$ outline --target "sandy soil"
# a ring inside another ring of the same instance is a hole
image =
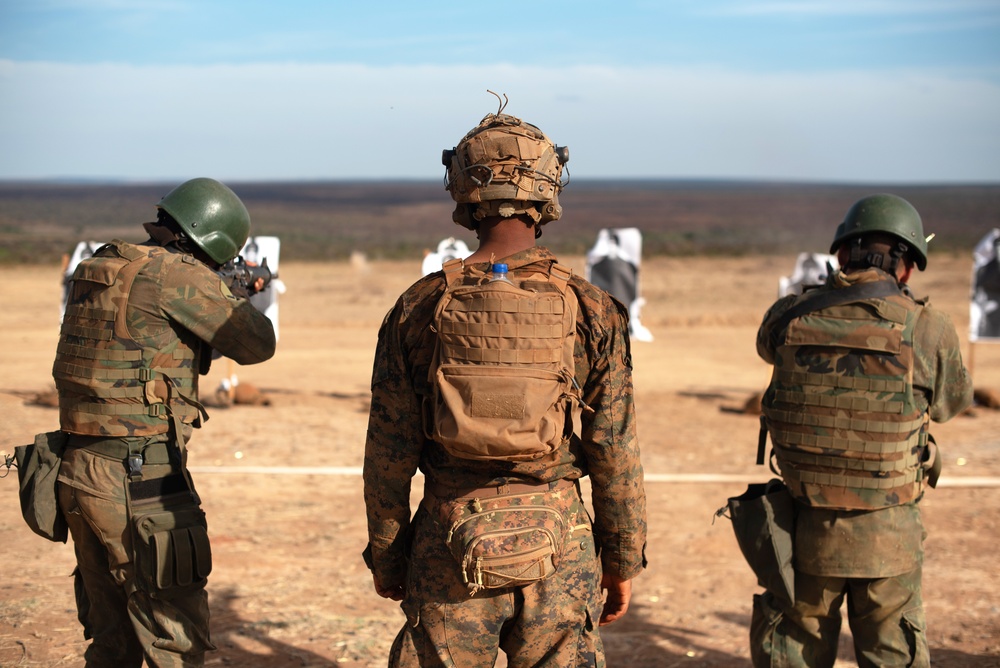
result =
[[[376,597],[360,555],[366,540],[360,475],[368,402],[368,381],[378,324],[398,294],[419,275],[419,263],[284,264],[281,274],[289,289],[281,299],[279,352],[271,362],[235,370],[242,382],[262,389],[271,405],[219,408],[191,442],[190,461],[209,519],[216,567],[209,582],[216,652],[209,655],[209,666],[384,666],[387,649],[404,618],[396,604]],[[754,336],[760,317],[776,296],[778,275],[791,272],[793,257],[725,259],[653,259],[643,264],[644,321],[657,339],[633,345],[639,426],[650,502],[649,569],[636,580],[633,607],[625,619],[603,631],[611,666],[748,666],[747,631],[755,580],[741,558],[727,520],[713,521],[713,512],[752,481],[767,480],[768,472],[754,466],[757,420],[740,409],[767,381],[769,370],[754,354]],[[928,494],[924,507],[928,530],[925,591],[931,648],[939,666],[1000,666],[1000,514],[1000,487],[989,479],[1000,475],[1000,411],[979,408],[933,430],[946,455],[942,486]],[[26,529],[18,510],[16,474],[0,482],[0,526],[5,570],[0,598],[0,666],[79,666],[85,645],[75,613],[69,576],[74,562],[71,546],[48,543]],[[59,274],[57,267],[0,268],[9,303],[0,332],[0,452],[56,427],[56,411],[33,401],[52,388],[50,369],[58,330]],[[931,256],[930,272],[915,279],[915,288],[952,316],[963,339],[968,327],[969,258]],[[978,387],[1000,389],[1000,346],[981,344],[964,350]],[[208,395],[231,370],[223,360],[203,382],[203,396]],[[854,665],[845,628],[839,665]],[[582,272],[583,258],[564,258]],[[414,502],[422,483],[414,482]]]

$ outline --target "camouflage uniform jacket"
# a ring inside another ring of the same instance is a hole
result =
[[[115,240],[82,263],[75,276],[87,276],[89,280],[74,280],[53,372],[60,392],[62,429],[75,434],[118,437],[149,436],[169,432],[167,415],[138,414],[134,403],[169,402],[171,411],[178,412],[186,425],[197,424],[198,412],[174,395],[178,394],[197,402],[197,372],[207,370],[212,348],[243,365],[269,360],[276,348],[272,323],[245,299],[235,297],[217,274],[194,257],[151,243],[136,245]],[[131,285],[118,285],[128,273],[117,269],[124,260],[139,266]],[[179,377],[178,388],[167,388],[168,375]],[[148,382],[135,377],[138,371],[153,371]],[[124,293],[120,296],[103,294],[114,289]]]
[[[911,571],[921,563],[923,530],[917,506],[919,496],[911,501],[876,510],[839,510],[798,505],[795,542],[795,564],[797,569],[815,575],[843,577],[886,577]],[[917,313],[912,333],[904,338],[912,347],[906,357],[912,356],[912,400],[919,412],[927,414],[932,421],[943,422],[962,412],[972,401],[972,385],[962,361],[958,336],[949,317],[924,302],[916,302]],[[772,364],[782,363],[772,332],[784,313],[802,298],[790,295],[776,302],[766,314],[757,335],[757,351],[761,358]],[[816,290],[826,292],[858,284],[895,280],[877,268],[848,274],[837,272],[829,277],[826,284]]]
[[[387,315],[380,330],[372,379],[372,400],[365,453],[364,478],[372,568],[382,585],[401,584],[405,578],[405,536],[410,520],[410,484],[419,467],[429,482],[457,489],[515,482],[546,482],[590,476],[595,514],[595,538],[605,572],[631,579],[645,566],[646,504],[635,422],[626,309],[602,290],[575,276],[569,281],[580,302],[575,349],[576,380],[583,389],[583,399],[595,412],[584,412],[581,438],[575,436],[569,445],[540,460],[524,462],[477,461],[452,457],[441,445],[424,437],[423,400],[433,392],[426,375],[434,349],[433,313],[446,285],[439,271],[410,286]],[[556,259],[546,248],[534,247],[504,259],[513,276],[531,266],[545,272]]]

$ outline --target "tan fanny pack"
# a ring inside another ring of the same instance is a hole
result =
[[[559,481],[548,485],[516,487],[509,493],[497,493],[497,488],[482,489],[458,498],[445,500],[429,495],[432,514],[441,525],[448,527],[446,542],[461,570],[461,577],[473,594],[482,589],[494,589],[521,586],[545,579],[555,572],[569,534],[585,527],[570,527],[567,518],[577,494],[573,481]]]

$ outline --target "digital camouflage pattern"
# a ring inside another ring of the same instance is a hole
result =
[[[590,522],[577,526],[568,523],[569,504],[579,496],[575,484],[567,481],[560,481],[551,488],[542,487],[530,493],[508,493],[502,486],[496,494],[477,492],[472,496],[441,499],[425,488],[425,502],[431,516],[446,533],[446,542],[461,568],[462,578],[473,594],[482,589],[494,589],[526,584],[549,577],[558,565],[563,552],[565,540],[582,531],[591,532]]]
[[[115,241],[81,264],[71,294],[54,367],[64,418],[62,429],[71,433],[59,474],[59,505],[69,524],[77,559],[76,584],[78,611],[87,638],[93,639],[86,652],[87,666],[140,667],[144,659],[153,666],[201,666],[205,650],[211,649],[204,582],[149,594],[137,585],[128,505],[125,494],[128,479],[123,458],[106,454],[116,451],[163,453],[168,446],[176,452],[175,435],[169,431],[173,420],[134,412],[136,406],[164,405],[182,416],[184,436],[198,423],[198,412],[176,402],[177,384],[184,386],[187,399],[197,402],[197,372],[206,370],[212,348],[242,364],[262,362],[274,355],[275,338],[271,322],[245,299],[235,298],[215,272],[191,256],[160,247],[152,242],[138,245]],[[148,457],[142,468],[141,480],[156,480],[181,473],[191,481],[178,452],[176,457]],[[137,379],[136,369],[150,368]],[[131,278],[125,268],[138,269]]]
[[[445,541],[448,528],[432,516],[437,502],[426,499],[414,517],[410,570],[405,598],[402,605],[407,621],[397,636],[390,651],[389,666],[400,667],[493,668],[500,648],[507,654],[508,666],[601,667],[605,665],[603,646],[597,629],[602,606],[600,587],[601,572],[592,534],[588,530],[591,521],[575,488],[571,487],[554,506],[565,515],[567,525],[583,527],[564,537],[557,569],[550,577],[528,586],[481,590],[472,596]]]
[[[836,379],[813,392],[831,398],[850,394],[853,405],[829,406],[826,416],[841,420],[832,425],[794,425],[791,419],[783,420],[771,434],[784,479],[797,486],[794,556],[796,600],[790,607],[768,592],[755,598],[750,641],[755,666],[832,666],[836,656],[841,604],[846,596],[857,661],[862,666],[929,666],[920,583],[924,531],[918,505],[922,493],[920,472],[927,443],[919,435],[928,419],[942,423],[966,409],[972,402],[972,384],[961,358],[958,334],[947,315],[905,295],[886,297],[864,305],[829,309],[841,319],[800,318],[789,326],[791,339],[776,335],[774,328],[784,313],[803,297],[788,296],[775,303],[765,316],[757,337],[757,353],[776,368],[765,398],[771,428],[778,409],[823,416],[815,406],[787,401],[806,393],[818,376]],[[848,467],[867,460],[876,462],[870,478],[901,476],[895,467],[914,471],[913,483],[892,484],[896,490],[850,489],[866,469]],[[870,269],[851,273],[835,272],[813,295],[860,284],[894,280],[882,270]],[[806,467],[831,473],[826,485],[795,480]],[[788,453],[802,451],[828,459],[790,463]],[[817,438],[807,446],[805,437],[790,448],[795,434]],[[825,329],[830,337],[824,342],[819,336]],[[808,377],[811,383],[795,382]]]
[[[424,401],[433,394],[427,374],[434,348],[433,313],[446,285],[441,273],[426,276],[406,291],[388,314],[380,330],[372,381],[372,400],[364,464],[365,499],[368,517],[371,569],[383,586],[408,585],[404,608],[412,606],[417,584],[443,569],[424,561],[415,544],[410,565],[413,576],[407,579],[407,536],[439,543],[440,552],[447,556],[452,581],[459,583],[465,599],[470,595],[461,580],[459,565],[446,546],[443,534],[428,539],[429,530],[410,518],[410,490],[412,478],[419,468],[435,491],[451,489],[460,497],[463,491],[510,482],[547,483],[591,476],[594,517],[593,533],[602,566],[593,568],[595,582],[584,591],[597,590],[597,601],[586,604],[599,607],[599,571],[630,579],[643,569],[646,534],[646,505],[635,423],[626,309],[604,292],[575,276],[569,283],[580,304],[575,349],[575,376],[583,391],[583,401],[595,411],[584,413],[581,437],[574,437],[568,446],[534,460],[517,462],[458,459],[424,436]],[[547,250],[536,246],[504,259],[513,275],[536,271],[546,272],[556,258]],[[544,599],[550,592],[549,579],[521,589],[519,596],[535,592]],[[419,594],[424,601],[444,600],[448,592],[423,588]],[[480,623],[501,625],[493,618]],[[563,577],[562,566],[552,578]],[[485,271],[485,263],[475,268]]]

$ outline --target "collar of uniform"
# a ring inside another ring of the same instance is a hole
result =
[[[869,283],[881,281],[896,281],[896,279],[886,272],[880,269],[872,267],[867,269],[846,273],[842,270],[838,270],[831,275],[829,280],[834,287],[840,288],[863,283]]]
[[[495,263],[506,263],[508,266],[508,271],[513,272],[526,266],[540,262],[555,262],[557,259],[553,253],[546,248],[541,246],[534,246],[502,258],[497,258],[492,261]],[[484,271],[490,270],[490,262],[482,262],[471,265]]]

